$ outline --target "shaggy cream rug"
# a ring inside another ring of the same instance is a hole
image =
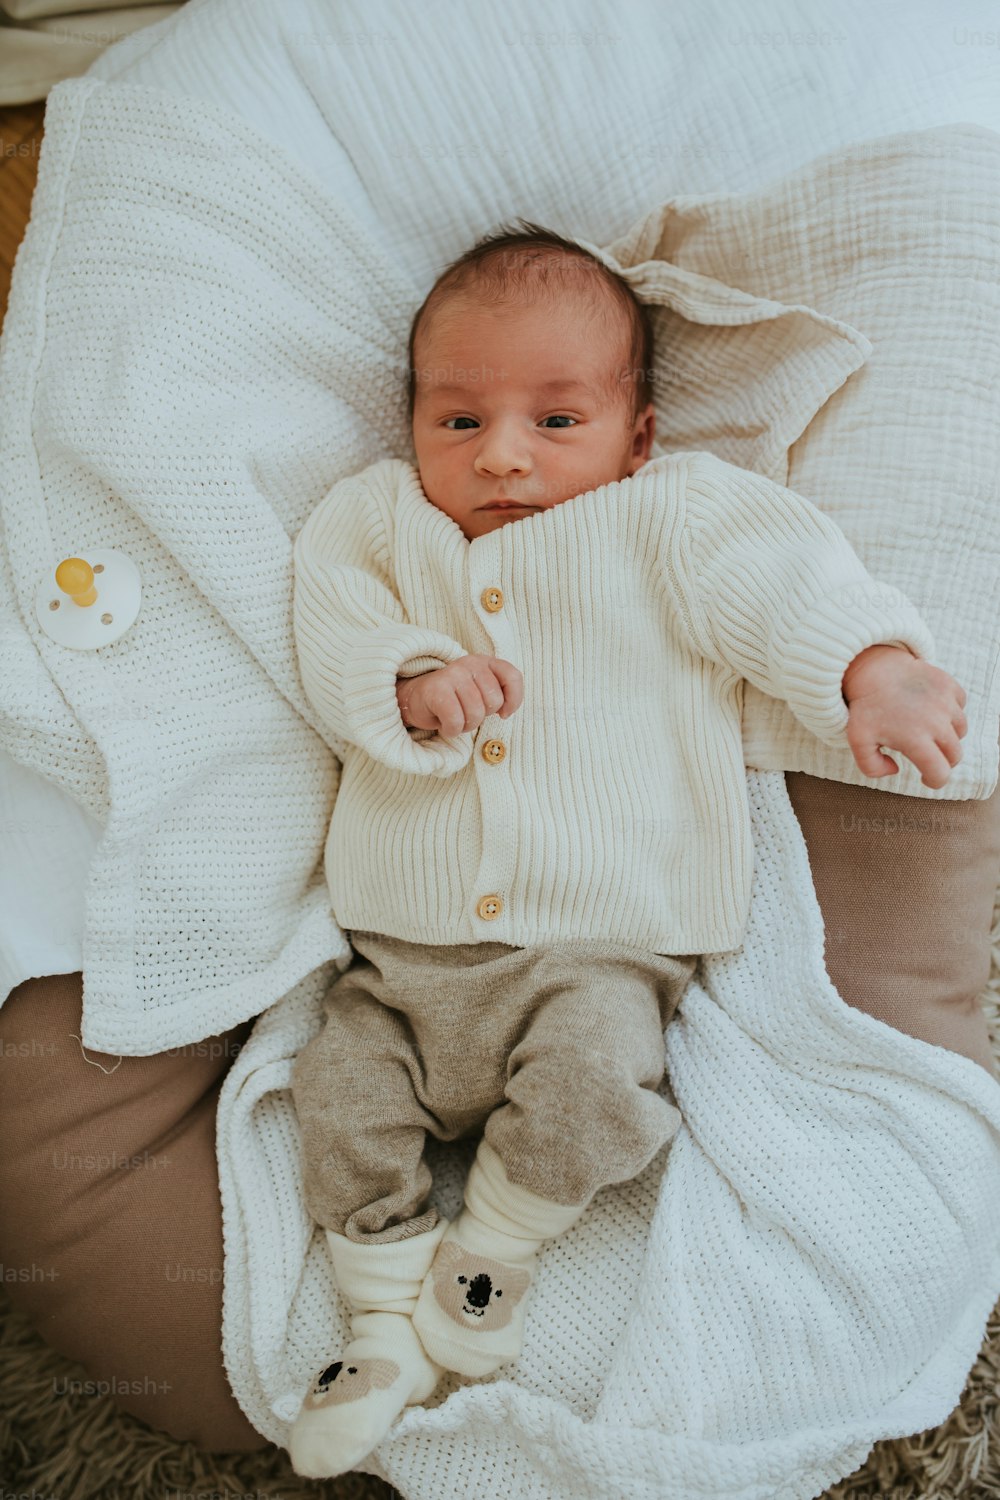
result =
[[[63,1393],[66,1380],[85,1380],[85,1371],[51,1351],[0,1291],[0,1494],[28,1495],[39,1500],[296,1500],[397,1500],[399,1492],[370,1475],[354,1473],[321,1484],[296,1477],[284,1452],[276,1448],[230,1456],[200,1452],[192,1444],[179,1443],[117,1409],[112,1399]],[[956,1410],[942,1426],[907,1438],[877,1444],[857,1473],[825,1493],[824,1500],[868,1500],[875,1496],[899,1500],[982,1500],[1000,1494],[1000,1303],[990,1319],[988,1335]]]

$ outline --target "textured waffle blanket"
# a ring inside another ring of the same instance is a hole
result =
[[[684,1119],[678,1134],[637,1180],[601,1190],[573,1230],[543,1247],[519,1363],[480,1382],[446,1374],[426,1407],[408,1409],[364,1467],[391,1481],[408,1500],[491,1500],[500,1494],[522,1500],[809,1500],[859,1466],[878,1439],[909,1435],[941,1423],[957,1404],[1000,1289],[1000,1086],[972,1061],[898,1032],[842,1001],[823,966],[823,923],[810,878],[807,850],[780,772],[748,772],[756,861],[749,928],[741,950],[703,959],[665,1036],[669,1084]],[[320,1025],[320,984],[264,1016],[227,1077],[220,1104],[219,1154],[226,1219],[225,1357],[236,1395],[255,1424],[280,1444],[316,1369],[342,1344],[347,1325],[324,1242],[303,1208],[290,1077],[294,1053]],[[449,1217],[457,1212],[472,1146],[429,1142],[436,1205]]]
[[[261,1017],[221,1092],[218,1149],[226,1235],[224,1355],[236,1395],[255,1426],[282,1443],[308,1381],[344,1331],[323,1241],[304,1211],[289,1079],[293,1056],[319,1026],[321,994],[350,951],[329,909],[321,860],[340,767],[301,689],[291,634],[292,539],[333,482],[386,455],[410,457],[403,378],[408,320],[422,296],[315,179],[230,113],[147,88],[82,79],[52,90],[32,221],[18,260],[0,358],[0,494],[5,548],[0,559],[0,735],[6,750],[74,795],[104,826],[86,890],[83,1043],[99,1050],[147,1055]],[[935,1425],[955,1406],[1000,1287],[1000,1087],[975,1063],[899,1034],[846,1005],[829,984],[806,852],[779,766],[852,776],[850,759],[825,764],[767,715],[749,722],[760,758],[749,777],[755,864],[750,926],[741,949],[704,960],[667,1035],[667,1067],[685,1125],[638,1181],[603,1191],[570,1235],[544,1248],[519,1365],[498,1379],[442,1384],[428,1407],[408,1411],[372,1460],[410,1497],[809,1497],[852,1470],[878,1438]],[[884,203],[904,249],[951,226],[950,211],[920,217],[928,190],[988,218],[998,138],[970,126],[845,153],[769,196],[671,204],[612,249],[657,312],[660,350],[678,380],[659,413],[668,450],[703,446],[827,503],[844,449],[829,425],[853,376],[877,367],[866,309],[860,330],[796,294],[798,271],[781,276],[782,246],[820,277],[830,306],[839,281],[824,261],[831,219],[883,256]],[[942,664],[970,689],[970,744],[949,792],[986,796],[996,776],[995,644],[988,532],[971,546],[987,491],[967,486],[947,505],[918,491],[910,512],[898,464],[878,481],[895,508],[880,524],[894,546],[872,551],[858,476],[844,490],[866,519],[844,527],[873,573],[900,587],[929,621]],[[101,651],[71,652],[47,638],[34,617],[35,588],[60,559],[105,546],[127,552],[143,576],[143,608],[133,628]],[[431,1151],[441,1211],[456,1212],[471,1142]],[[986,453],[991,432],[974,423],[932,435]],[[788,454],[819,429],[811,469],[789,472]],[[768,254],[754,241],[754,204],[769,216]],[[853,270],[846,280],[856,306],[871,282]],[[953,287],[911,316],[959,304]],[[749,280],[759,262],[760,292],[718,278]],[[907,454],[925,441],[919,424],[906,433]]]

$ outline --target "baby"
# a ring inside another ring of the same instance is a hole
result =
[[[962,687],[928,660],[934,644],[920,615],[899,591],[871,577],[833,521],[793,491],[699,451],[653,458],[652,325],[625,279],[581,246],[525,221],[485,238],[441,275],[414,319],[410,343],[410,407],[416,465],[390,458],[334,485],[295,542],[295,634],[305,692],[343,768],[324,858],[332,906],[356,953],[325,999],[325,1025],[296,1058],[292,1087],[301,1127],[307,1207],[325,1230],[337,1284],[351,1311],[350,1339],[317,1376],[292,1429],[289,1449],[298,1474],[329,1477],[353,1467],[380,1441],[404,1406],[426,1400],[444,1368],[479,1377],[516,1358],[540,1244],[574,1225],[600,1187],[633,1178],[676,1133],[680,1115],[664,1094],[664,1033],[701,954],[738,948],[749,918],[752,842],[739,716],[745,679],[784,700],[814,734],[849,749],[870,778],[899,771],[885,748],[907,755],[931,788],[945,785],[967,729]],[[460,1214],[449,1224],[429,1202],[426,1131],[446,1142],[481,1131]]]

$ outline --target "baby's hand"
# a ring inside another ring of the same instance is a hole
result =
[[[959,683],[943,670],[901,648],[878,644],[863,651],[850,663],[843,677],[842,689],[849,708],[846,736],[858,767],[865,775],[875,778],[898,773],[899,765],[878,749],[879,745],[901,752],[918,768],[924,785],[935,789],[946,785],[953,767],[963,758],[959,740],[967,734],[968,725],[963,709],[968,696]]]
[[[503,659],[482,655],[471,655],[459,659],[445,666],[409,679],[397,679],[397,700],[404,725],[408,727],[436,730],[446,738],[478,728],[486,716],[497,711],[502,718],[509,717],[523,702],[523,676],[519,669]]]

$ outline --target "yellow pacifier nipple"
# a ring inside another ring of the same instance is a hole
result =
[[[87,607],[96,602],[98,596],[94,581],[94,569],[84,560],[78,557],[72,557],[63,560],[55,569],[55,580],[61,591],[69,596],[77,606]]]

